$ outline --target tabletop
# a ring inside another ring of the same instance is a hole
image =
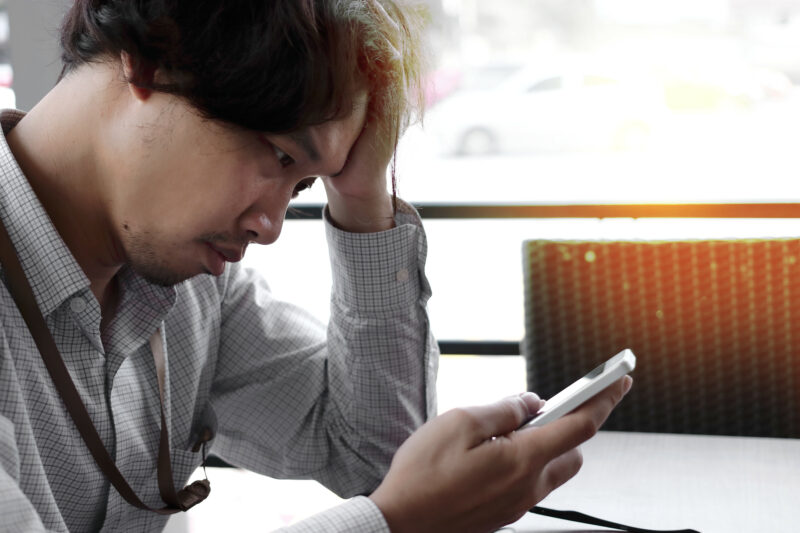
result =
[[[584,464],[578,475],[541,502],[543,507],[578,511],[608,520],[638,527],[657,529],[694,529],[703,533],[797,533],[800,529],[796,508],[800,505],[800,440],[631,433],[603,431],[583,446]],[[209,533],[221,531],[272,531],[339,503],[341,499],[317,483],[306,480],[276,480],[234,468],[209,468],[208,474],[214,488],[210,499],[188,512],[172,516],[165,533]],[[525,533],[602,532],[608,529],[530,514],[501,531],[505,533]]]
[[[576,511],[631,526],[655,529],[694,529],[702,533],[794,533],[800,531],[800,440],[613,432],[602,432],[583,446],[584,464],[578,475],[539,504],[544,507]],[[508,533],[601,532],[609,529],[530,514],[502,531]]]

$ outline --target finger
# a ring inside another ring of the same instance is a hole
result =
[[[532,416],[539,412],[545,405],[545,401],[541,399],[536,393],[527,391],[519,394],[515,396],[510,396],[507,398],[512,398],[517,397],[521,398],[525,403],[530,416]]]
[[[521,432],[527,438],[535,440],[537,449],[547,458],[555,458],[578,446],[594,436],[613,409],[630,389],[633,379],[629,376],[624,376],[571,413],[535,431]]]
[[[463,410],[470,418],[472,422],[472,431],[467,435],[469,448],[475,446],[493,437],[504,435],[514,431],[527,419],[541,408],[542,401],[533,393],[527,392],[520,395],[509,397],[491,404],[464,408]]]
[[[579,448],[574,448],[556,458],[546,465],[542,472],[540,479],[542,492],[538,497],[542,498],[568,481],[576,475],[580,470],[583,464],[583,457]]]

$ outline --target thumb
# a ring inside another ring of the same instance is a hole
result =
[[[505,398],[495,403],[467,408],[465,409],[471,416],[474,422],[471,433],[467,436],[470,448],[476,446],[489,439],[508,434],[519,428],[521,424],[537,412],[542,407],[543,403],[535,393],[527,392],[522,394]]]

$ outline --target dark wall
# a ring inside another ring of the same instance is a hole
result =
[[[14,71],[14,87],[16,94],[18,109],[29,110],[55,85],[60,69],[58,41],[58,30],[64,11],[71,4],[71,0],[5,0],[10,22],[10,37],[9,46],[11,61]]]

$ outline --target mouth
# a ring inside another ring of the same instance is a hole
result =
[[[210,243],[207,243],[210,248],[221,256],[225,261],[234,263],[239,262],[242,258],[244,254],[244,250],[242,248],[233,250],[216,246]]]
[[[232,249],[219,247],[214,245],[209,242],[205,242],[205,245],[209,253],[208,256],[208,272],[215,276],[221,275],[224,271],[226,262],[234,263],[240,261],[243,256],[244,248],[233,250]]]

